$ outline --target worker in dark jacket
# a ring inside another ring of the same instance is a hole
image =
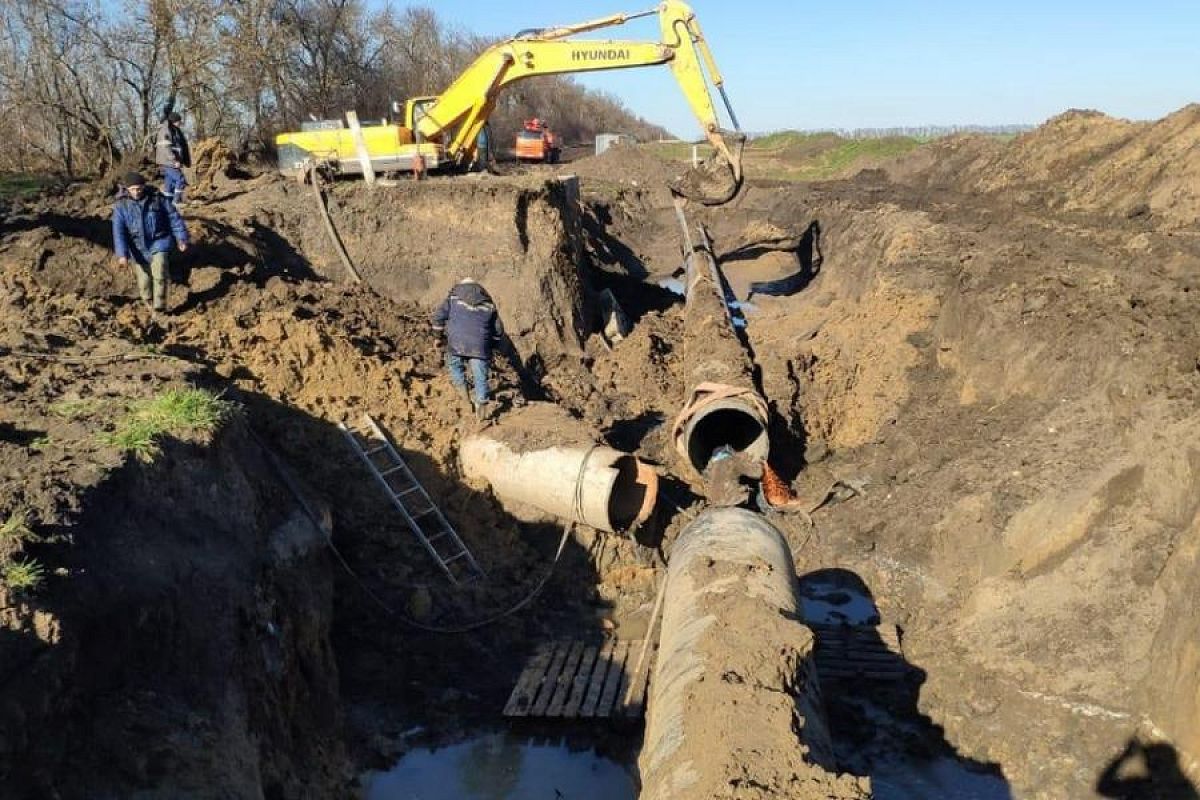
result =
[[[187,138],[180,127],[181,117],[178,113],[172,111],[167,115],[158,131],[155,150],[155,161],[163,173],[165,194],[177,205],[184,202],[184,189],[188,184],[181,168],[191,166],[190,150]]]
[[[168,255],[173,243],[181,253],[187,250],[189,239],[185,224],[174,204],[153,187],[147,186],[144,178],[135,171],[123,177],[123,188],[114,205],[112,222],[115,253],[122,267],[132,261],[141,298],[157,312],[165,312],[169,284]]]
[[[487,417],[489,367],[493,349],[503,333],[502,325],[492,298],[478,282],[468,278],[456,284],[433,314],[432,323],[435,332],[446,337],[446,361],[452,382],[473,405],[478,419],[483,420]],[[468,389],[463,361],[469,362],[473,380],[473,397]]]

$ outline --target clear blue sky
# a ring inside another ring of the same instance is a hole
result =
[[[1007,0],[863,0],[859,3],[797,0],[693,0],[693,6],[725,78],[726,88],[743,128],[750,131],[923,125],[1037,123],[1068,108],[1094,108],[1116,116],[1138,119],[1158,118],[1190,102],[1200,101],[1200,0]],[[561,0],[547,4],[494,0],[439,0],[427,3],[445,24],[482,35],[509,35],[521,29],[579,22],[614,13],[650,9],[653,0]],[[577,76],[582,84],[615,94],[636,113],[689,139],[700,131],[667,69],[657,67]],[[603,38],[658,39],[657,21],[650,17],[604,31]],[[394,8],[423,4],[392,0]]]

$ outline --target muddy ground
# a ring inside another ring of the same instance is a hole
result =
[[[310,188],[272,176],[215,179],[186,214],[197,245],[176,260],[175,314],[155,322],[132,298],[132,278],[112,261],[105,187],[85,186],[8,209],[0,242],[0,519],[25,508],[40,540],[23,545],[50,573],[36,594],[3,593],[0,793],[14,797],[348,797],[359,769],[382,766],[418,741],[447,742],[492,723],[528,654],[549,637],[641,636],[653,605],[656,573],[675,533],[697,508],[668,442],[669,422],[683,400],[681,301],[658,284],[681,265],[680,238],[664,182],[680,169],[634,148],[574,162],[580,202],[551,168],[379,188],[340,183],[329,192],[330,215],[367,282],[351,285],[323,231]],[[1200,446],[1196,445],[1200,352],[1192,293],[1200,280],[1199,112],[1192,106],[1151,125],[1073,111],[1008,144],[971,136],[944,140],[843,182],[789,185],[757,175],[730,206],[693,212],[710,227],[773,410],[772,463],[815,506],[835,479],[859,488],[803,518],[776,516],[806,574],[835,568],[861,582],[886,622],[899,625],[912,681],[898,685],[840,681],[823,691],[842,769],[880,781],[895,755],[957,758],[972,770],[1000,777],[1009,797],[1186,796],[1200,748],[1200,626],[1192,609],[1200,592]],[[524,397],[558,402],[612,444],[660,465],[665,485],[658,519],[632,540],[576,529],[543,592],[528,609],[459,635],[428,630],[466,628],[523,600],[550,566],[562,529],[512,520],[493,498],[460,482],[455,445],[474,424],[448,382],[426,320],[432,304],[464,273],[490,288],[509,332],[499,373],[500,414]],[[369,411],[389,432],[490,575],[479,587],[452,591],[355,462],[335,424]],[[98,438],[126,402],[186,382],[225,392],[243,412],[211,441],[172,441],[147,465]],[[597,335],[597,291],[609,288],[635,323],[629,337],[610,344]],[[603,744],[627,762],[637,755],[636,729],[606,735]]]

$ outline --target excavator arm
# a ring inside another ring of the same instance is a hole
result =
[[[471,160],[479,132],[494,108],[500,91],[506,86],[529,77],[661,65],[667,63],[715,152],[715,158],[671,187],[679,194],[711,206],[726,202],[736,194],[742,182],[741,156],[744,140],[723,87],[723,81],[691,8],[677,0],[665,0],[652,11],[630,14],[618,14],[579,24],[524,32],[483,52],[431,105],[423,108],[420,118],[410,121],[421,138],[445,137],[448,157],[460,163]],[[650,15],[658,15],[662,36],[661,42],[614,40],[572,39],[573,35],[617,25]],[[735,129],[732,133],[721,127],[708,85],[710,80],[720,93]]]

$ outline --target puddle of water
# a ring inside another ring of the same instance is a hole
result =
[[[879,623],[879,612],[873,600],[868,596],[851,588],[829,583],[810,581],[803,584],[801,588],[803,613],[806,621],[815,624],[831,624],[870,625]]]
[[[570,749],[564,741],[557,744],[538,744],[528,738],[499,732],[438,749],[415,749],[409,752],[389,771],[367,773],[362,780],[361,800],[524,800],[529,797],[550,800],[635,800],[637,792],[633,778],[620,764],[597,755],[593,749]]]
[[[680,279],[675,277],[660,279],[657,283],[660,287],[668,290],[683,298],[686,294],[684,282]]]
[[[887,763],[874,765],[871,770],[872,789],[876,800],[910,800],[915,797],[924,800],[1011,800],[1012,794],[1005,780],[994,775],[976,772],[968,769],[954,759],[942,758],[919,765],[910,763]]]

